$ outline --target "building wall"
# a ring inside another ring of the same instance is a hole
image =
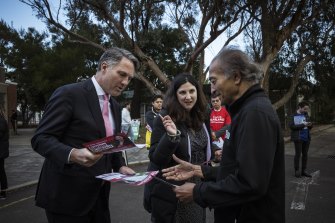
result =
[[[17,84],[13,82],[6,82],[5,79],[5,72],[6,72],[5,68],[1,67],[0,68],[0,106],[4,108],[7,119],[8,121],[10,118],[11,112],[12,110],[16,110],[17,106]],[[11,127],[13,126],[9,125],[10,128],[13,128]]]
[[[17,110],[17,85],[13,83],[12,84],[8,84],[7,91],[7,98],[8,102],[7,106],[9,113],[10,116],[12,110]]]
[[[6,117],[8,117],[7,100],[7,85],[3,83],[0,82],[0,107],[5,109],[4,110],[4,111],[6,115]]]

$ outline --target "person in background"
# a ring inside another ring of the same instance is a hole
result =
[[[291,132],[291,139],[294,143],[295,148],[294,165],[295,173],[295,177],[299,177],[303,176],[308,177],[313,177],[308,173],[306,172],[308,153],[310,142],[311,141],[310,130],[313,126],[313,125],[308,114],[309,106],[308,102],[303,101],[298,104],[298,108],[295,114],[291,118],[290,124]],[[302,157],[301,168],[301,172],[300,169],[300,157]]]
[[[10,119],[13,130],[14,135],[18,135],[17,128],[17,111],[13,109],[12,112],[11,117],[10,115]]]
[[[48,101],[42,118],[31,141],[34,150],[45,158],[40,176],[36,194],[36,205],[44,209],[49,223],[110,223],[109,201],[110,183],[97,179],[96,176],[113,171],[125,174],[135,174],[133,170],[125,165],[121,152],[108,154],[94,154],[86,148],[82,144],[116,134],[121,132],[121,108],[114,98],[122,93],[134,76],[138,66],[138,60],[128,51],[124,49],[113,47],[104,52],[98,62],[98,68],[95,75],[84,81],[66,85],[56,89]]]
[[[222,157],[219,166],[215,167],[200,165],[195,165],[178,158],[177,153],[174,159],[178,165],[162,170],[167,180],[178,180],[182,181],[194,177],[202,177],[203,181],[192,183],[188,182],[174,189],[177,199],[184,203],[194,201],[202,207],[214,208],[214,214],[215,222],[236,223],[248,222],[267,223],[285,223],[285,176],[284,153],[284,143],[280,121],[268,97],[260,85],[263,73],[257,64],[250,59],[245,53],[235,48],[224,47],[212,60],[209,70],[209,79],[211,83],[212,91],[217,91],[221,94],[223,103],[226,104],[232,120],[231,125],[226,134]]]
[[[6,195],[6,191],[8,188],[7,176],[5,170],[5,159],[8,158],[9,154],[9,130],[8,125],[3,108],[0,108],[0,187],[1,185],[0,198],[1,200],[6,199],[7,193]]]
[[[149,156],[150,162],[148,167],[148,171],[159,170],[172,166],[176,164],[172,157],[175,154],[183,159],[195,164],[200,164],[207,163],[211,158],[211,142],[209,122],[208,116],[206,117],[207,102],[201,86],[193,76],[187,73],[183,73],[175,76],[164,97],[163,108],[159,115],[154,121],[154,130],[151,137],[151,146],[149,152]],[[206,210],[193,202],[185,204],[179,202],[175,196],[171,186],[169,186],[157,180],[153,180],[149,184],[145,185],[144,198],[144,206],[147,211],[151,212],[151,221],[157,223],[175,223],[173,222],[182,223],[191,222],[193,223],[206,222]],[[187,181],[191,182],[200,182],[200,177],[195,177]],[[182,183],[172,181],[171,183],[180,185]],[[162,177],[159,173],[158,177]]]
[[[146,148],[149,149],[150,147],[151,134],[152,132],[153,126],[153,122],[154,120],[158,115],[162,108],[163,100],[163,99],[162,95],[154,95],[151,102],[152,103],[152,107],[151,110],[147,111],[145,115],[146,125]]]
[[[230,125],[231,121],[231,120],[230,116],[225,107],[226,106],[222,106],[221,97],[221,96],[218,92],[214,92],[211,96],[211,104],[212,106],[210,116],[210,121],[211,133],[214,146],[212,147],[214,148],[215,160],[217,162],[221,160],[223,144],[224,144],[225,135],[226,129],[227,131]]]
[[[133,141],[132,123],[131,114],[130,116],[131,106],[131,101],[126,101],[122,110],[122,122],[121,124],[122,128],[122,132],[128,135],[129,138]]]

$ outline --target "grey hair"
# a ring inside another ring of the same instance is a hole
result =
[[[137,58],[130,52],[127,50],[120,48],[116,47],[112,47],[112,48],[107,49],[102,55],[99,60],[98,65],[98,72],[99,70],[100,72],[102,63],[105,62],[109,65],[113,66],[119,63],[122,59],[124,57],[128,59],[133,62],[135,69],[135,73],[139,68],[139,62]]]
[[[235,48],[224,47],[220,51],[214,58],[211,62],[217,61],[219,62],[220,70],[229,78],[236,73],[240,73],[242,80],[256,84],[261,82],[264,76],[263,72],[258,64],[251,60],[249,56],[240,50]]]

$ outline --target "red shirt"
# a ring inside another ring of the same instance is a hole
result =
[[[229,114],[224,106],[221,106],[221,109],[219,110],[218,111],[213,108],[211,109],[210,120],[210,126],[211,130],[215,132],[219,130],[226,125],[228,125],[231,123],[231,119]],[[225,137],[225,133],[221,136],[223,140]]]

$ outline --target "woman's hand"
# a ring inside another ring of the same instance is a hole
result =
[[[177,135],[177,128],[175,124],[169,115],[167,115],[163,117],[159,114],[159,116],[160,116],[167,133],[168,133],[168,135],[172,136]]]

